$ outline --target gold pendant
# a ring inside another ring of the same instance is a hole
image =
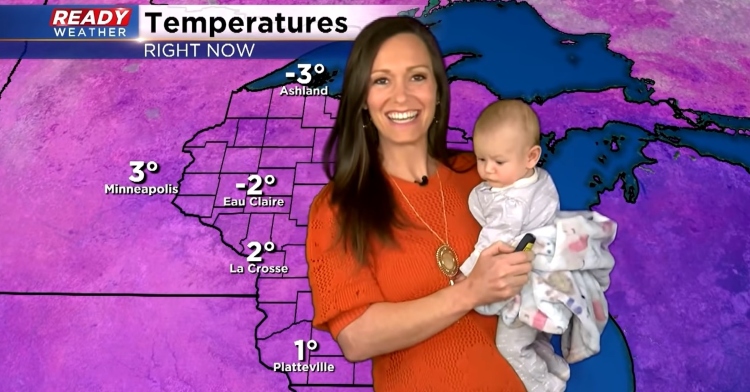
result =
[[[446,244],[443,244],[437,249],[436,256],[437,265],[443,274],[452,279],[457,274],[458,270],[458,259],[456,254],[452,248]]]

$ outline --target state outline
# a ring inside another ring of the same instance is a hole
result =
[[[251,93],[239,88],[231,91],[229,99],[223,120],[219,123],[200,129],[182,145],[182,152],[190,155],[191,159],[183,168],[177,183],[179,189],[186,174],[209,174],[213,175],[230,174],[221,172],[229,143],[225,141],[214,141],[206,140],[202,147],[188,145],[193,142],[201,135],[222,127],[230,120],[238,120],[238,125],[241,120],[248,119],[265,120],[263,131],[263,139],[260,147],[239,147],[243,148],[255,148],[266,149],[263,145],[269,119],[278,119],[300,120],[304,117],[279,116],[269,116],[273,102],[273,92],[277,89],[272,89],[268,97],[268,104],[265,117],[259,116],[229,116],[233,99],[239,93]],[[262,301],[259,293],[261,280],[281,280],[298,279],[310,282],[307,277],[297,277],[271,276],[258,274],[255,280],[255,309],[263,315],[255,326],[253,333],[255,338],[254,346],[258,353],[258,360],[261,366],[275,373],[283,373],[287,379],[288,385],[288,390],[296,392],[295,388],[308,387],[318,387],[357,388],[372,387],[372,384],[350,384],[320,383],[313,384],[309,383],[301,384],[292,382],[290,372],[275,372],[272,366],[265,363],[259,343],[283,331],[306,322],[310,323],[310,336],[312,336],[312,320],[303,320],[295,321],[282,329],[273,332],[263,338],[259,337],[258,330],[269,317],[267,312],[261,308],[261,304],[294,304],[295,314],[299,305],[299,293],[311,293],[311,290],[298,290],[295,294],[295,302],[283,301]],[[188,173],[187,169],[197,160],[192,150],[196,148],[204,148],[209,143],[223,144],[225,149],[218,172],[198,172]],[[203,217],[186,212],[176,202],[180,195],[179,191],[170,202],[185,217],[196,219],[200,225],[210,228],[218,232],[222,244],[238,256],[245,258],[247,255],[239,251],[225,239],[223,231],[214,224],[203,221]],[[216,220],[222,215],[273,215],[292,215],[272,212],[247,212],[217,213]],[[279,249],[283,249],[288,246],[304,246],[304,243],[290,243],[278,244]],[[308,126],[300,124],[301,129],[330,129],[330,127]],[[295,227],[306,227],[307,225],[299,223],[297,219],[288,218],[294,221]],[[314,162],[311,157],[311,162],[295,162],[295,168],[297,163],[317,163],[322,164],[326,162]],[[274,167],[258,167],[255,173],[262,169],[274,169]],[[308,97],[304,98],[302,110],[303,114]],[[357,376],[353,366],[352,371],[352,381]],[[233,136],[235,143],[238,133],[238,127]],[[463,139],[467,141],[465,131],[461,130]],[[334,357],[343,358],[343,355],[328,355]],[[219,182],[214,192],[218,193]],[[181,197],[199,196],[192,194]],[[212,216],[214,210],[217,206],[212,206]],[[248,233],[244,240],[250,235],[248,227]],[[270,236],[273,242],[273,232]],[[284,148],[279,146],[270,148]],[[313,144],[310,149],[315,149]],[[205,196],[217,196],[214,194]],[[278,169],[289,169],[286,167]]]

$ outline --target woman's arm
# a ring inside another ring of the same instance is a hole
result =
[[[473,309],[474,305],[468,283],[464,280],[428,296],[415,300],[397,303],[380,302],[370,305],[366,311],[342,330],[338,335],[337,340],[346,358],[353,362],[362,361],[381,355],[393,352],[413,346],[431,337],[447,328]]]
[[[431,295],[416,300],[399,303],[378,302],[371,304],[362,315],[343,328],[336,338],[346,358],[352,361],[359,361],[406,348],[422,342],[448,327],[480,304],[504,301],[514,297],[528,281],[532,256],[529,252],[514,252],[513,248],[501,242],[496,242],[482,252],[473,273],[452,286],[447,287]]]

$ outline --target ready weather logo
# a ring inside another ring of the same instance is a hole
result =
[[[130,22],[132,10],[128,8],[55,8],[52,12],[49,24],[54,29],[55,37],[60,38],[80,39],[93,38],[126,38],[126,28]]]

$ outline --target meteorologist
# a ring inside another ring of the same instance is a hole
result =
[[[392,17],[377,20],[362,30],[355,41],[344,73],[342,99],[325,154],[333,164],[330,182],[313,201],[308,224],[307,258],[315,312],[313,326],[330,332],[349,361],[373,360],[373,380],[375,391],[525,391],[523,385],[493,343],[498,319],[473,312],[473,307],[513,297],[527,281],[531,257],[498,244],[484,251],[470,277],[457,282],[457,266],[471,253],[480,229],[465,203],[472,188],[481,181],[474,167],[474,156],[454,154],[447,149],[447,125],[449,109],[449,87],[440,51],[431,33],[414,18]]]
[[[330,332],[348,360],[354,362],[372,359],[375,392],[407,391],[444,392],[462,391],[525,392],[523,384],[495,346],[495,334],[498,318],[482,316],[472,310],[477,306],[512,298],[527,281],[531,257],[524,252],[514,252],[505,244],[495,244],[483,251],[470,278],[458,275],[458,266],[470,255],[480,229],[470,212],[467,201],[470,190],[480,182],[473,155],[447,150],[447,126],[449,111],[449,88],[442,57],[434,37],[418,20],[408,17],[381,18],[364,28],[354,42],[343,77],[343,88],[336,121],[325,150],[330,181],[311,204],[306,245],[308,270],[314,308],[313,327]],[[607,385],[594,385],[594,389],[580,388],[578,392],[618,390]]]

